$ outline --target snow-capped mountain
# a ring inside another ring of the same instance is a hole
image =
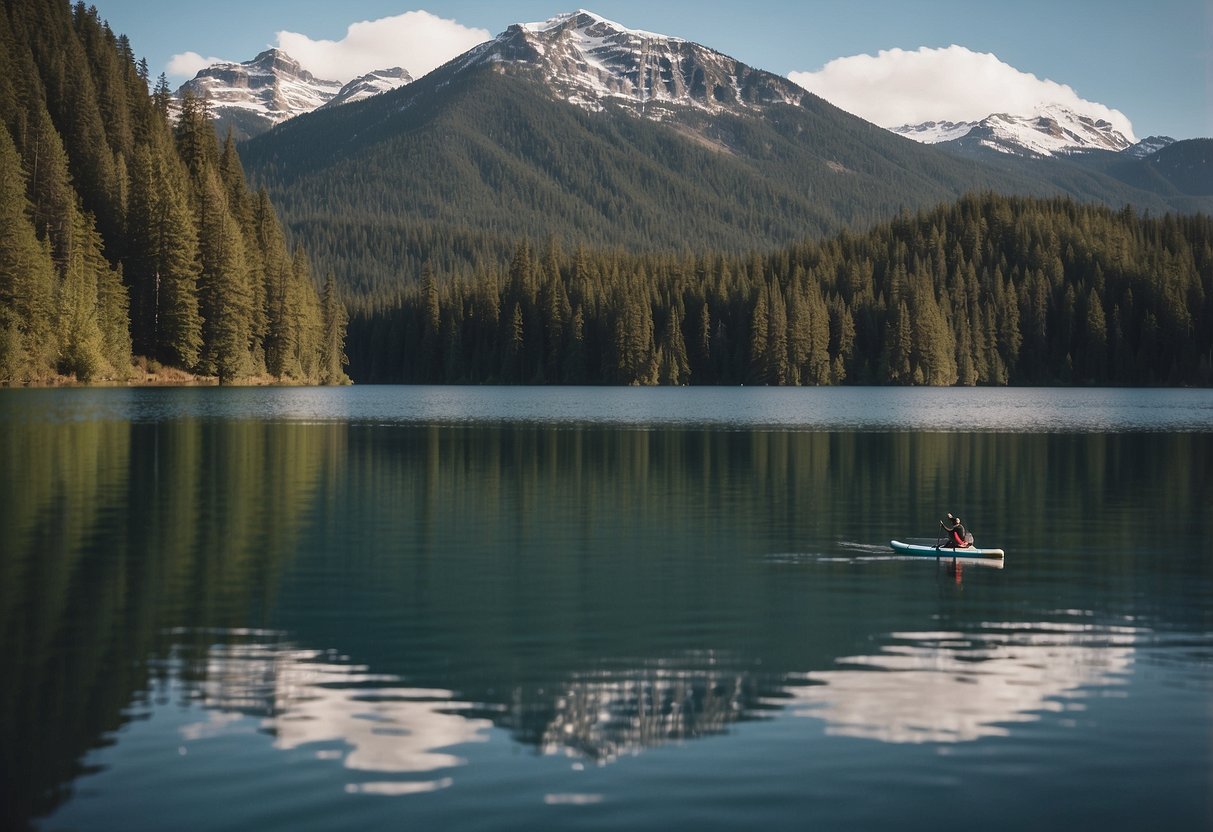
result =
[[[1135,137],[1127,136],[1107,121],[1081,114],[1060,105],[1043,105],[1030,115],[993,114],[978,122],[931,122],[894,128],[893,132],[921,142],[933,144],[954,142],[969,149],[986,149],[1012,155],[1046,157],[1093,150],[1122,151],[1134,145]]]
[[[996,153],[951,153],[905,139],[832,105],[786,78],[755,69],[695,42],[624,27],[580,10],[536,24],[517,24],[398,90],[346,108],[327,108],[293,119],[241,146],[241,159],[252,179],[268,188],[292,229],[323,270],[344,270],[349,286],[374,293],[417,271],[417,256],[441,256],[457,270],[479,258],[511,258],[520,239],[553,238],[563,242],[639,251],[702,250],[767,251],[790,242],[955,199],[974,190],[1013,194],[1068,194],[1077,199],[1166,211],[1173,203],[1156,189],[1167,184],[1151,174],[1136,185],[1107,171],[1145,162],[1111,153],[1082,153],[1058,160]],[[1073,132],[1088,128],[1079,118],[1039,115]],[[446,239],[460,241],[457,250],[433,248]]]
[[[1168,136],[1156,136],[1148,137],[1140,141],[1123,151],[1126,155],[1141,159],[1152,155],[1158,151],[1175,143],[1176,140]]]
[[[892,131],[925,144],[935,144],[954,140],[964,137],[979,123],[975,122],[928,121],[917,125],[905,125],[893,129]]]
[[[407,70],[399,67],[388,69],[378,70],[355,79],[344,85],[334,97],[321,106],[332,107],[363,100],[372,96],[393,90],[410,83],[414,80]]]
[[[504,33],[456,59],[455,68],[461,70],[488,64],[502,71],[538,72],[559,97],[593,112],[610,105],[619,105],[658,122],[680,107],[715,113],[779,103],[799,104],[806,92],[787,79],[749,66],[706,47],[683,39],[624,27],[591,12],[580,10],[537,23],[511,25]]]
[[[405,70],[398,68],[376,71],[343,85],[339,82],[317,78],[286,53],[278,49],[267,49],[248,62],[236,63],[220,63],[205,68],[179,88],[175,95],[179,100],[187,91],[196,97],[207,99],[218,131],[222,136],[230,128],[239,140],[257,135],[295,116],[313,111],[325,105],[356,101],[409,83],[413,80]]]
[[[342,83],[317,78],[286,53],[277,49],[267,49],[248,62],[216,64],[205,68],[178,89],[176,97],[181,98],[187,91],[198,98],[206,98],[221,133],[230,125],[240,137],[257,134],[301,113],[315,110],[336,96],[342,89]]]

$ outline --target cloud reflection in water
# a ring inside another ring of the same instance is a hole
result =
[[[235,713],[259,718],[262,730],[274,735],[274,747],[285,750],[340,741],[348,750],[317,749],[318,759],[340,759],[345,768],[362,772],[413,775],[461,766],[467,761],[444,750],[461,744],[486,740],[491,722],[459,713],[472,706],[457,700],[452,691],[403,687],[396,676],[369,673],[366,667],[342,663],[339,659],[319,651],[299,649],[273,641],[243,642],[210,645],[200,679],[194,683],[198,703],[214,712],[205,720],[182,727],[182,739],[188,742],[238,730]],[[414,794],[449,787],[450,777],[430,781],[400,780],[349,784],[346,791],[382,795]]]
[[[787,715],[824,720],[828,734],[894,743],[955,743],[1008,735],[1012,725],[1038,720],[1042,713],[1082,709],[1077,701],[1091,688],[1119,685],[1127,676],[1141,632],[1136,628],[1062,623],[989,623],[973,631],[902,632],[890,634],[878,653],[838,658],[835,669],[759,677],[719,655],[687,655],[675,660],[641,662],[638,667],[577,674],[544,697],[514,690],[515,706],[465,703],[449,690],[405,687],[398,677],[375,673],[332,654],[296,648],[265,635],[208,646],[205,657],[188,668],[195,700],[211,714],[180,729],[183,743],[251,729],[239,715],[255,718],[280,750],[315,747],[315,758],[333,760],[352,771],[395,776],[346,785],[349,793],[409,796],[452,786],[451,770],[468,762],[450,751],[465,743],[486,742],[494,722],[543,754],[585,759],[602,764],[658,746],[722,733],[739,720]],[[598,798],[558,794],[550,799],[562,803]]]
[[[796,703],[789,706],[792,713],[824,720],[831,735],[880,740],[889,743],[962,742],[1009,734],[1008,724],[1036,721],[1042,712],[1058,712],[1082,707],[1069,701],[1083,696],[1086,688],[1122,684],[1131,662],[1139,631],[1131,627],[1101,627],[1060,623],[990,623],[975,632],[894,633],[878,654],[837,659],[838,669],[810,672],[800,678],[805,684],[787,689]]]

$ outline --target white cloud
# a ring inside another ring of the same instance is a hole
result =
[[[816,72],[790,72],[789,79],[839,107],[872,122],[888,128],[928,121],[976,121],[996,112],[1030,116],[1039,105],[1060,104],[1083,115],[1106,120],[1128,137],[1133,137],[1131,121],[1120,111],[1081,98],[1071,87],[1018,70],[989,53],[980,53],[955,45],[944,48],[923,47],[913,51],[899,49],[881,50],[876,56],[858,55],[834,59]]]
[[[277,45],[319,78],[344,82],[374,70],[400,66],[417,78],[492,36],[487,30],[468,27],[420,10],[370,21],[360,21],[349,25],[342,40],[315,40],[304,34],[287,31],[277,32]]]
[[[195,52],[190,51],[173,55],[166,66],[165,72],[168,77],[188,79],[192,78],[200,71],[209,66],[220,63],[228,63],[225,59],[214,57],[204,57]]]

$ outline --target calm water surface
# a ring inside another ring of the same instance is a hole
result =
[[[768,828],[927,829],[1210,829],[1213,814],[1213,392],[1104,390],[658,390],[365,387],[341,390],[0,390],[0,827],[79,830]],[[891,557],[889,538],[933,535],[938,516],[956,510],[982,543],[1008,550],[1004,568]]]

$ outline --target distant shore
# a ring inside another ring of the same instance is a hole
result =
[[[149,368],[137,365],[132,367],[130,376],[126,378],[101,378],[88,381],[80,381],[73,375],[57,375],[38,380],[14,384],[0,381],[0,387],[22,388],[95,387],[180,387],[219,386],[219,376],[198,374],[171,367]],[[226,386],[304,386],[304,382],[282,379],[266,374],[246,376]]]

